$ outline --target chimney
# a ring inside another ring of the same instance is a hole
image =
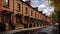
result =
[[[26,0],[25,2],[30,5],[31,4],[31,0]]]
[[[38,12],[42,14],[42,11],[40,11]]]
[[[44,16],[46,15],[44,14],[43,14]]]
[[[34,9],[38,10],[38,7],[34,7]]]

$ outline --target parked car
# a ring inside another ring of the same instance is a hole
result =
[[[47,34],[49,33],[42,32],[37,33],[40,34]]]

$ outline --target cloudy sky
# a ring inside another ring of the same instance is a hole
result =
[[[54,7],[53,7],[49,4],[47,0],[31,0],[31,6],[34,7],[38,7],[39,12],[40,11],[43,11],[43,14],[46,14],[47,16],[51,14],[50,13],[54,11]]]

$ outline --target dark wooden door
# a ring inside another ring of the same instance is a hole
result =
[[[11,15],[7,14],[5,17],[5,23],[10,23],[11,21]]]

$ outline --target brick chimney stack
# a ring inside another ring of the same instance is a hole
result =
[[[42,11],[40,11],[38,12],[42,14]]]
[[[34,7],[34,9],[38,10],[38,7]]]
[[[25,2],[30,5],[31,4],[31,0],[26,0]]]

